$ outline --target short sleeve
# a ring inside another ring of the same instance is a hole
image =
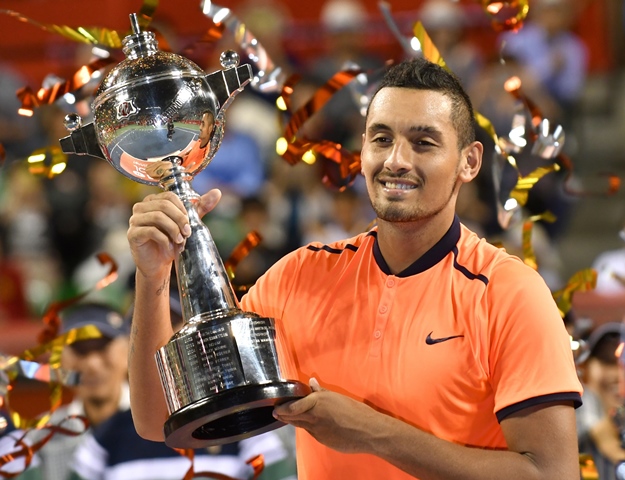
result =
[[[535,271],[513,258],[502,261],[492,274],[487,291],[489,319],[488,333],[489,337],[489,373],[495,398],[495,412],[499,421],[514,412],[533,405],[553,401],[571,401],[577,406],[581,405],[581,387],[575,367],[569,337],[552,295],[542,278]]]

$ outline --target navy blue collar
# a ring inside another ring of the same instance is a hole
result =
[[[429,250],[412,264],[395,276],[406,277],[424,272],[438,263],[446,257],[453,249],[459,240],[461,231],[459,217],[455,215],[451,226],[441,239]],[[380,269],[387,275],[392,275],[391,271],[381,253],[378,242],[376,231],[373,249],[374,258]]]

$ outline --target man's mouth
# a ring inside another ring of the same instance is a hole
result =
[[[381,180],[380,182],[385,189],[390,190],[414,190],[418,186],[414,183],[410,182],[402,182],[395,180]]]
[[[418,186],[412,184],[402,183],[387,181],[386,182],[382,182],[385,188],[390,189],[410,190],[418,188],[416,187]]]

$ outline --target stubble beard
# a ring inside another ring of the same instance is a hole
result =
[[[418,203],[414,204],[406,205],[403,199],[379,199],[374,200],[373,196],[370,196],[370,202],[373,209],[379,219],[387,222],[396,223],[406,223],[421,222],[433,218],[442,212],[449,204],[453,197],[457,192],[457,182],[459,174],[458,168],[455,173],[453,181],[449,187],[449,193],[446,197],[445,201],[428,209],[425,208],[423,204]],[[422,189],[422,186],[417,187]]]

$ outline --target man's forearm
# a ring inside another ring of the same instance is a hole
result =
[[[163,441],[163,426],[168,414],[167,408],[154,355],[158,349],[167,343],[173,334],[170,318],[169,293],[170,272],[168,271],[155,278],[146,278],[138,271],[136,275],[135,302],[130,341],[129,362],[129,377],[132,414],[136,429],[140,436],[150,440]]]
[[[552,442],[551,451],[535,455],[529,452],[521,452],[475,448],[452,443],[438,438],[431,434],[422,431],[392,417],[377,413],[375,423],[367,427],[368,432],[364,437],[364,452],[378,456],[406,472],[422,480],[443,480],[447,479],[480,480],[568,480],[579,478],[577,451],[570,438]]]

